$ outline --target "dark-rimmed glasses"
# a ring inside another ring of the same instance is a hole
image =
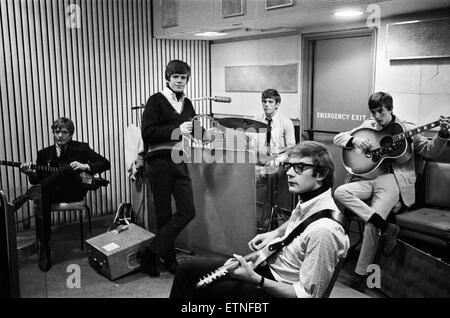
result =
[[[304,171],[304,170],[313,168],[317,166],[317,165],[310,164],[304,163],[297,163],[281,162],[280,165],[284,168],[286,172],[287,172],[292,166],[296,174],[301,175]]]

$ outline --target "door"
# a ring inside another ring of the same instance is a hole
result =
[[[348,130],[360,124],[370,116],[367,102],[372,90],[374,74],[374,51],[375,35],[370,31],[362,34],[341,34],[318,36],[316,35],[306,40],[306,46],[309,52],[307,56],[309,69],[306,88],[309,92],[304,92],[307,97],[307,114],[309,121],[309,138],[326,144],[334,160],[336,171],[335,175],[336,179],[334,188],[342,184],[347,173],[342,164],[341,149],[333,145],[333,138],[337,133]]]

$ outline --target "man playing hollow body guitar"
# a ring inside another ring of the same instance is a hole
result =
[[[414,159],[414,154],[407,161],[400,164],[395,162],[386,167],[380,175],[368,181],[357,177],[355,182],[346,183],[335,190],[335,198],[359,217],[365,222],[365,226],[361,250],[355,270],[354,287],[362,287],[367,270],[367,266],[372,263],[376,253],[380,239],[383,238],[384,244],[384,251],[387,255],[394,249],[399,228],[398,226],[387,221],[388,215],[394,207],[399,207],[401,202],[408,207],[415,203],[415,183],[416,177]],[[400,123],[408,131],[415,128],[413,125],[402,121],[393,114],[393,100],[390,94],[382,92],[376,92],[369,97],[368,105],[373,118],[366,121],[360,126],[350,131],[341,133],[335,136],[334,144],[343,148],[359,150],[364,153],[373,147],[367,138],[352,136],[354,132],[362,128],[369,128],[379,132],[389,124],[395,122]],[[406,143],[411,143],[413,153],[426,157],[432,158],[437,156],[444,150],[449,138],[449,121],[441,116],[440,123],[441,128],[438,134],[431,140],[420,134],[412,135],[412,141],[409,137]]]
[[[71,140],[75,129],[74,124],[70,119],[62,117],[55,120],[51,127],[54,136],[55,144],[39,151],[37,156],[36,165],[43,166],[61,166],[59,172],[53,173],[40,170],[33,170],[31,162],[21,164],[21,171],[28,175],[30,184],[40,184],[42,195],[42,220],[37,218],[38,237],[40,244],[39,254],[40,252],[39,268],[45,272],[52,267],[49,243],[51,232],[51,215],[50,206],[55,203],[62,202],[74,202],[83,200],[87,190],[84,186],[80,178],[79,173],[83,171],[87,171],[93,174],[102,172],[110,169],[110,165],[109,161],[91,149],[88,144]],[[26,194],[20,196],[13,201],[16,209],[26,201],[33,198],[32,193],[34,189],[33,187],[28,190]]]
[[[327,217],[317,218],[319,214],[326,210],[341,215],[332,198],[330,189],[334,181],[334,166],[330,154],[322,144],[312,141],[307,141],[288,149],[287,161],[282,163],[288,175],[289,191],[300,195],[301,200],[294,210],[289,220],[275,230],[255,236],[248,244],[253,251],[263,250],[277,239],[284,240],[294,232],[292,241],[268,257],[266,265],[254,269],[254,263],[246,261],[242,256],[236,255],[227,261],[224,266],[235,263],[234,267],[227,271],[231,274],[198,289],[194,288],[200,278],[222,265],[225,260],[193,259],[182,262],[176,274],[170,296],[174,298],[197,297],[310,297],[322,297],[327,289],[339,260],[346,255],[350,241],[341,224]],[[296,234],[297,226],[304,222],[308,225]]]

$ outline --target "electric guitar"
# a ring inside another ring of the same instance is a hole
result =
[[[202,135],[202,139],[197,139],[192,136],[187,137],[183,135],[180,141],[176,140],[160,143],[156,145],[149,145],[148,148],[146,158],[162,153],[170,153],[174,155],[180,159],[184,156],[184,159],[188,161],[191,159],[192,147],[195,143],[204,147],[214,141],[216,136],[214,135],[210,136],[209,138],[205,138],[205,127],[209,126],[218,129],[218,122],[214,120],[212,116],[205,114],[199,114],[192,118],[191,122],[194,126],[194,131],[197,129],[196,124],[201,129]]]
[[[188,159],[190,152],[189,139],[183,136],[181,141],[172,141],[160,143],[156,145],[148,145],[147,156],[145,157],[149,157],[163,153],[177,153],[181,156],[186,156]]]
[[[256,267],[258,266],[266,260],[273,254],[289,244],[307,228],[312,223],[322,218],[328,218],[333,220],[342,226],[346,233],[348,233],[349,223],[348,219],[341,213],[330,209],[326,209],[315,213],[299,224],[286,236],[278,237],[274,239],[268,244],[261,249],[244,256],[244,260],[247,262],[251,261]],[[231,270],[236,268],[241,264],[236,260],[232,260],[230,263],[222,266],[210,274],[199,280],[195,287],[198,288],[204,287],[221,277],[227,274]],[[333,277],[336,279],[337,275],[336,269],[338,269],[344,258],[342,258],[336,268]]]
[[[396,122],[392,122],[385,126],[382,130],[378,131],[370,128],[361,128],[355,131],[351,134],[353,137],[366,138],[373,147],[364,151],[356,146],[349,149],[343,148],[342,153],[342,158],[344,167],[350,174],[361,177],[365,179],[372,179],[383,173],[391,163],[402,164],[409,160],[413,154],[411,142],[408,142],[407,139],[415,135],[439,126],[440,120],[406,131],[402,125]]]
[[[103,187],[108,185],[109,181],[85,171],[79,172],[79,177],[84,187],[88,190],[96,190],[100,187],[103,186]],[[64,167],[60,166],[56,166],[38,165],[32,164],[30,169],[55,173],[59,172]],[[0,165],[10,166],[20,168],[22,162],[2,161],[0,159]]]
[[[255,267],[259,266],[262,263],[269,257],[278,250],[278,249],[273,246],[284,238],[282,237],[278,237],[272,241],[260,250],[258,250],[244,256],[244,260],[248,262],[250,261],[255,264]],[[239,261],[234,260],[227,264],[222,266],[218,268],[218,269],[199,280],[195,287],[197,288],[205,287],[219,278],[228,274],[228,271],[232,270],[236,268],[240,265]]]

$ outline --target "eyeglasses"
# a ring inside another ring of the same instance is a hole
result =
[[[303,170],[310,169],[318,166],[316,165],[304,163],[297,163],[281,162],[280,165],[284,168],[286,172],[287,172],[292,166],[296,174],[300,175],[305,171]]]

